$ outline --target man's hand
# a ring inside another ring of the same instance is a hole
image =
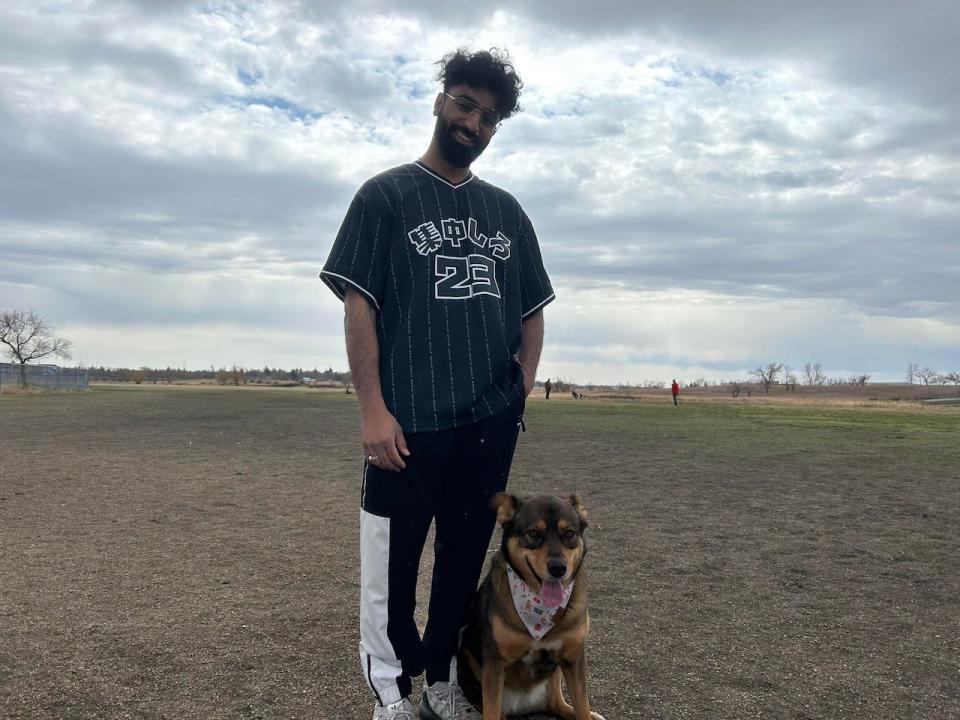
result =
[[[367,299],[353,289],[347,288],[345,296],[345,327],[347,354],[361,412],[361,438],[364,455],[368,462],[381,469],[399,471],[406,467],[402,458],[410,454],[400,425],[384,404],[380,387],[378,362],[379,348],[376,327],[376,310]]]
[[[377,409],[364,412],[361,417],[361,431],[363,451],[367,461],[379,468],[386,470],[399,471],[406,467],[403,458],[410,455],[401,426],[394,417],[384,406]]]

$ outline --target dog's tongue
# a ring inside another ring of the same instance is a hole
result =
[[[547,580],[542,582],[540,593],[542,599],[545,605],[552,608],[560,605],[563,600],[563,586],[559,580]]]

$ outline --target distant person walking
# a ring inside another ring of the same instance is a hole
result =
[[[675,379],[673,379],[671,387],[672,396],[674,405],[677,406],[679,403],[679,395],[680,389],[679,385]]]
[[[544,383],[545,393],[545,399],[549,400],[550,395],[552,387],[552,383],[549,377]]]

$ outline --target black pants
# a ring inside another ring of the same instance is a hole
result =
[[[438,432],[406,434],[410,455],[402,472],[390,472],[366,465],[361,503],[361,660],[368,684],[383,705],[410,694],[411,678],[426,670],[427,682],[448,681],[462,628],[478,582],[496,518],[489,505],[493,494],[505,490],[524,403],[520,401],[494,416],[463,427]],[[415,595],[420,558],[432,519],[436,523],[433,572],[427,622],[422,639],[414,621]]]

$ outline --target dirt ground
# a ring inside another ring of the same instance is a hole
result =
[[[578,490],[590,513],[588,564],[592,625],[588,648],[592,705],[607,718],[960,718],[960,407],[924,408],[911,401],[863,408],[832,402],[707,401],[689,393],[679,408],[656,394],[640,402],[532,398],[510,485],[519,494]],[[50,718],[305,718],[369,719],[372,706],[357,661],[357,556],[359,461],[354,396],[305,389],[97,387],[87,392],[1,396],[0,406],[0,717],[35,720]]]

